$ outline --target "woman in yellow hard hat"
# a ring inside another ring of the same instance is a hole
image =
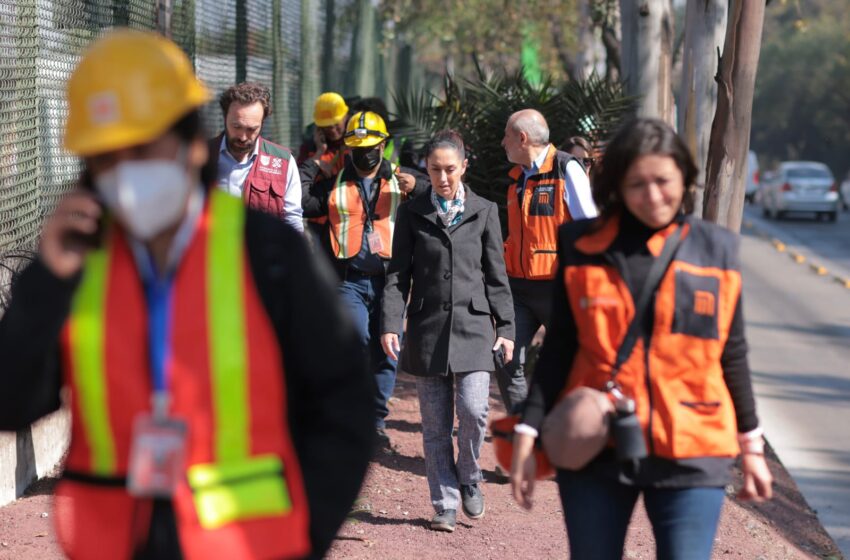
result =
[[[367,467],[373,435],[372,382],[362,361],[356,333],[340,309],[333,282],[317,266],[299,234],[276,219],[246,208],[242,201],[210,186],[200,175],[208,150],[198,110],[210,97],[179,46],[153,33],[117,29],[96,42],[88,49],[68,82],[69,117],[65,135],[65,148],[82,158],[86,169],[84,187],[65,197],[45,225],[37,260],[22,272],[0,326],[0,430],[18,430],[60,407],[60,389],[67,385],[71,415],[71,440],[62,481],[57,485],[54,517],[63,552],[73,559],[114,559],[300,558],[323,555],[350,508]],[[321,368],[314,368],[316,355],[323,355]],[[325,356],[326,343],[337,351]]]

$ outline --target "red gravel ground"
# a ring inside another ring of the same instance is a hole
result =
[[[333,559],[432,560],[455,558],[484,559],[542,559],[567,557],[567,543],[556,485],[551,481],[538,483],[534,510],[527,512],[518,507],[510,496],[509,486],[498,482],[493,471],[495,463],[488,437],[482,454],[486,480],[484,488],[487,511],[483,520],[471,521],[459,514],[457,530],[452,534],[432,532],[427,525],[433,513],[429,500],[423,460],[419,415],[414,383],[409,376],[400,375],[395,398],[392,403],[388,429],[395,449],[394,453],[382,453],[373,464],[358,503],[359,509],[343,527],[329,557]],[[772,469],[777,479],[775,489],[776,499],[765,505],[742,505],[730,498],[725,505],[714,548],[714,559],[736,558],[772,560],[818,558],[841,560],[841,556],[779,463],[773,460]],[[54,537],[50,505],[52,480],[35,484],[26,497],[0,509],[0,559],[31,560],[50,560],[62,558]],[[654,559],[654,543],[648,521],[639,506],[629,533],[624,557],[630,559]],[[491,395],[491,417],[503,414],[494,383]]]

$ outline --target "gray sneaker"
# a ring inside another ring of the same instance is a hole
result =
[[[483,517],[485,512],[484,498],[482,493],[477,484],[461,485],[462,508],[467,517],[471,519],[479,519]]]
[[[438,513],[432,518],[431,525],[431,529],[436,531],[451,532],[455,531],[456,519],[456,510],[448,509],[449,510],[444,510]]]

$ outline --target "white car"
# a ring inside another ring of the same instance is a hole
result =
[[[818,162],[798,161],[781,162],[774,178],[761,189],[760,200],[765,216],[779,219],[791,212],[813,213],[819,218],[825,218],[831,221],[836,221],[840,203],[838,189],[833,175],[826,165]]]
[[[747,164],[748,162],[745,189],[745,200],[750,203],[754,202],[755,195],[759,188],[760,179],[759,172],[760,174],[758,160],[754,151],[750,150],[748,154]]]

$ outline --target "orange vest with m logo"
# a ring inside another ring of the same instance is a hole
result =
[[[706,457],[734,457],[739,452],[735,411],[724,377],[720,361],[740,297],[742,285],[735,234],[698,220],[686,219],[682,224],[674,224],[650,237],[648,248],[657,258],[666,238],[678,227],[684,228],[682,241],[656,292],[652,330],[648,349],[642,337],[616,377],[625,394],[635,399],[637,414],[645,434],[651,454],[670,459]],[[596,230],[579,238],[564,260],[564,286],[578,332],[578,347],[564,394],[581,385],[603,390],[610,377],[617,353],[635,312],[632,296],[618,269],[603,256],[617,235],[620,221],[615,217]]]
[[[512,181],[507,192],[508,236],[505,242],[505,257],[507,272],[510,277],[534,280],[554,279],[557,250],[557,232],[559,225],[572,219],[565,200],[565,166],[573,157],[549,145],[547,157],[537,173],[526,178],[521,200],[517,193],[517,187],[522,176],[522,166],[515,166],[510,173]]]
[[[185,478],[180,481],[172,499],[182,554],[188,560],[215,558],[268,559],[305,557],[310,551],[308,506],[298,461],[289,433],[285,379],[277,336],[256,289],[245,250],[244,231],[245,210],[241,201],[213,188],[186,253],[174,277],[170,298],[168,345],[170,350],[165,365],[171,403],[170,416],[185,420],[187,427]],[[57,533],[65,553],[76,560],[130,558],[147,536],[145,518],[150,515],[150,501],[131,497],[125,488],[134,419],[151,411],[151,382],[147,308],[143,287],[130,247],[120,231],[112,227],[103,248],[89,255],[62,338],[63,374],[71,395],[72,435],[65,476],[56,489]]]

